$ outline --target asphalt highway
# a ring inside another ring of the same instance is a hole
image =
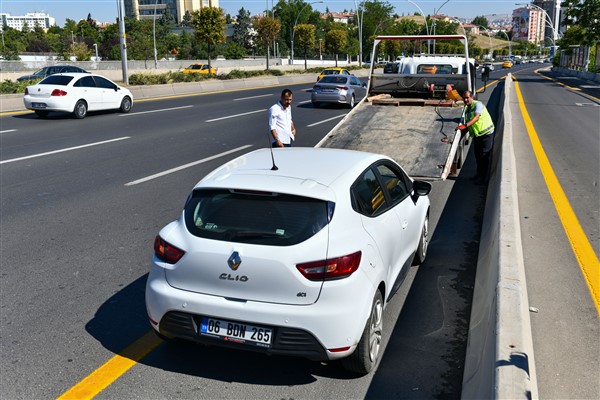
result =
[[[486,189],[467,180],[476,170],[471,153],[459,177],[433,184],[431,221],[432,239],[426,263],[412,268],[402,288],[391,301],[384,316],[385,351],[377,371],[361,378],[347,374],[336,363],[324,364],[293,358],[276,357],[182,344],[168,344],[142,339],[151,330],[145,314],[144,288],[154,237],[165,224],[178,217],[189,191],[200,178],[227,160],[269,144],[266,110],[277,101],[282,86],[149,101],[136,101],[131,114],[93,113],[82,121],[59,115],[43,120],[28,112],[0,117],[0,294],[1,298],[0,329],[0,399],[54,399],[74,387],[83,388],[90,397],[118,399],[177,398],[329,398],[459,398],[470,308]],[[349,110],[339,107],[313,108],[309,101],[311,84],[290,86],[294,93],[293,116],[298,132],[296,146],[314,146]],[[504,70],[492,71],[490,86],[480,96],[495,118]],[[102,389],[99,382],[85,378],[102,374]],[[114,366],[124,361],[130,364],[120,369]]]

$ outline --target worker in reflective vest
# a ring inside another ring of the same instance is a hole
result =
[[[477,166],[477,174],[472,178],[478,185],[487,182],[493,146],[494,130],[495,128],[491,117],[488,111],[481,101],[475,101],[470,91],[463,92],[463,99],[465,106],[465,124],[459,127],[465,134],[467,129],[472,138],[473,136],[474,150]]]

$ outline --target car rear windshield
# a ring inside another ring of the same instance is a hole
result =
[[[348,78],[347,76],[339,75],[327,75],[329,76],[325,76],[318,82],[321,83],[328,83],[343,84],[347,83]]]
[[[194,191],[186,203],[184,213],[186,226],[189,232],[196,236],[209,239],[244,243],[282,246],[287,246],[301,243],[314,235],[326,226],[333,212],[333,204],[318,199],[278,193],[241,190],[205,189]]]
[[[58,85],[66,86],[73,78],[72,76],[56,75],[51,75],[46,78],[38,84]]]

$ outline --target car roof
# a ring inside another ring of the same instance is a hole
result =
[[[200,181],[194,188],[230,188],[269,191],[308,196],[325,200],[336,201],[336,193],[346,193],[359,174],[375,161],[389,158],[385,156],[371,153],[343,149],[295,147],[293,148],[273,149],[273,156],[277,170],[272,169],[273,163],[271,157],[270,149],[261,149],[248,153],[233,160],[216,169]]]

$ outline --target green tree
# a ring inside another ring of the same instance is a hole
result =
[[[363,45],[362,43],[363,54],[370,54],[372,50],[373,40],[375,36],[385,33],[393,26],[394,22],[393,14],[394,6],[390,3],[386,1],[363,1],[358,8],[359,10],[364,9],[364,13],[360,11],[359,12],[362,16],[362,37]],[[358,23],[358,18],[356,18],[354,23]]]
[[[490,27],[489,26],[489,23],[487,19],[483,16],[477,16],[472,20],[471,24],[476,25],[482,26],[486,28]]]
[[[577,25],[583,28],[585,32],[585,36],[579,44],[583,44],[590,45],[594,44],[600,40],[600,0],[567,0],[562,2],[562,7],[566,7],[564,12],[565,18],[562,25],[569,26],[573,26]]]
[[[273,9],[275,17],[280,20],[281,24],[280,37],[290,49],[291,47],[292,35],[295,41],[295,34],[293,30],[294,26],[298,24],[313,24],[319,32],[323,29],[328,30],[323,26],[325,22],[320,17],[320,13],[312,8],[311,2],[306,2],[303,0],[279,0]]]
[[[226,38],[225,33],[226,26],[222,8],[210,7],[204,7],[192,14],[192,20],[195,31],[195,35],[198,41],[202,43],[206,43],[208,47],[208,65],[211,66],[211,48],[216,45],[224,42]]]
[[[252,49],[255,45],[254,40],[255,42],[256,33],[252,25],[251,14],[249,10],[246,10],[242,7],[238,12],[237,21],[234,27],[232,38],[234,42],[238,43],[248,50]]]
[[[89,61],[91,58],[92,52],[85,43],[81,42],[77,42],[73,45],[71,45],[70,52],[75,56],[77,61]]]
[[[340,30],[334,29],[327,32],[326,39],[326,47],[327,51],[335,54],[335,66],[338,67],[338,54],[345,49],[348,43],[348,38],[346,30]]]
[[[315,36],[316,26],[309,24],[298,24],[294,29],[295,33],[295,37],[299,48],[303,49],[304,52],[305,70],[307,69],[307,59],[308,49],[315,47]]]
[[[266,59],[266,69],[269,70],[269,49],[275,39],[279,33],[281,29],[281,23],[277,19],[270,17],[266,16],[258,19],[255,24],[257,32],[257,37],[260,42],[265,46],[267,50]]]

